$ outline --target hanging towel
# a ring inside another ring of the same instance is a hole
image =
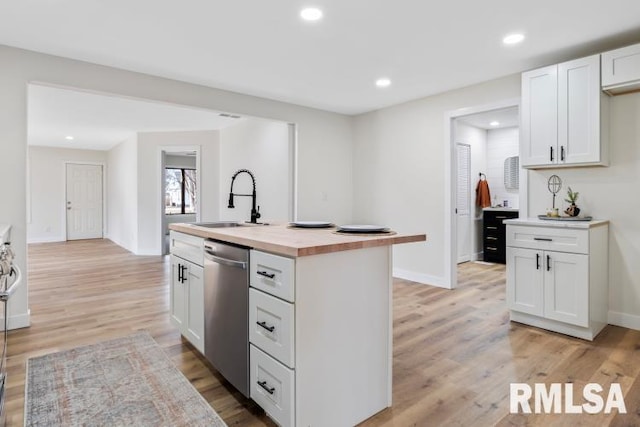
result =
[[[490,192],[487,180],[481,178],[478,183],[476,189],[476,202],[477,206],[483,208],[491,206],[491,199]]]

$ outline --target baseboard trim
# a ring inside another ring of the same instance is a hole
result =
[[[58,237],[52,237],[32,238],[27,238],[27,244],[44,243],[63,242],[67,240],[63,237],[57,236]]]
[[[449,287],[444,284],[444,279],[442,278],[420,273],[413,271],[396,268],[393,268],[393,276],[398,278],[415,282],[428,285],[449,289]]]
[[[608,314],[608,322],[609,324],[623,327],[636,330],[640,330],[640,316],[625,313],[609,311]]]
[[[30,309],[25,313],[9,316],[8,320],[8,330],[16,329],[25,328],[30,326]],[[3,330],[3,326],[0,326],[0,330]]]

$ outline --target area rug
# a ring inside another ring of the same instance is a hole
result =
[[[27,377],[25,395],[25,426],[207,426],[222,427],[227,426],[187,379],[175,366],[147,332],[140,332],[130,336],[29,359],[27,366]]]

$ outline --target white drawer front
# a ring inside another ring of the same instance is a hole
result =
[[[562,228],[507,225],[506,230],[506,245],[510,247],[529,248],[533,249],[548,250],[563,252],[588,254],[589,242],[589,231],[586,229],[568,229]]]
[[[250,344],[250,396],[257,404],[261,406],[270,417],[283,427],[294,426],[294,385],[295,380],[294,371],[281,364],[271,357],[254,346]]]
[[[171,230],[170,233],[170,252],[175,255],[192,262],[203,267],[204,257],[204,239],[199,237],[178,232]]]
[[[290,368],[294,368],[294,305],[254,289],[249,290],[249,341]]]
[[[250,257],[250,285],[255,288],[260,289],[270,294],[294,303],[295,263],[293,259],[270,254],[252,249]]]

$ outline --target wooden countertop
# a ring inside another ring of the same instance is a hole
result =
[[[334,233],[335,229],[315,229],[293,228],[286,225],[252,225],[224,228],[207,228],[184,223],[169,224],[169,229],[200,237],[215,239],[287,256],[298,257],[322,254],[341,251],[422,241],[426,241],[426,234],[405,234],[399,233],[391,235],[339,235]]]

